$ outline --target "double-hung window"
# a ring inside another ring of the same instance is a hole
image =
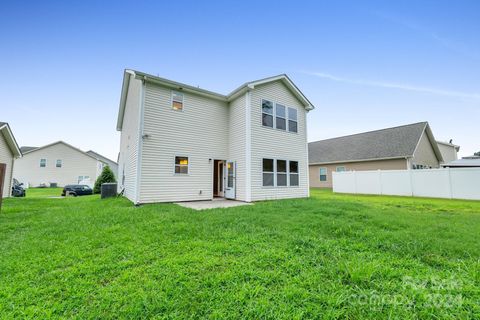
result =
[[[276,128],[282,130],[286,130],[286,107],[280,104],[276,104]]]
[[[298,130],[297,109],[288,107],[288,131],[297,133],[298,131]]]
[[[276,160],[276,164],[277,164],[276,168],[277,176],[277,186],[287,186],[287,161],[285,160]]]
[[[56,166],[57,168],[61,168],[62,166],[62,160],[61,159],[57,159],[56,162]]]
[[[299,186],[299,174],[298,161],[277,160],[271,159],[262,159],[263,163],[263,172],[262,170],[263,178],[263,187],[276,187]]]
[[[45,159],[40,159],[40,167],[46,167],[47,160]]]
[[[263,186],[274,186],[274,160],[272,159],[263,159]]]
[[[172,91],[172,109],[178,111],[182,111],[183,109],[183,97],[184,99],[183,93]]]
[[[296,108],[288,107],[281,104],[277,103],[264,99],[262,99],[262,124],[264,127],[275,128],[279,130],[291,132],[296,133],[298,132],[298,113]]]
[[[319,177],[320,181],[324,182],[327,181],[327,169],[322,167],[322,168],[319,169]]]
[[[176,156],[175,159],[175,174],[188,174],[189,168],[189,161],[188,157],[178,156]]]
[[[273,128],[273,106],[274,106],[273,102],[266,100],[262,100],[262,125],[264,126]]]
[[[289,161],[289,172],[290,182],[290,186],[298,186],[299,184],[299,179],[298,162],[296,161]]]

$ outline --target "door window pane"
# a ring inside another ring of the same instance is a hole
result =
[[[232,162],[228,162],[227,165],[227,187],[229,188],[233,188],[234,182],[234,165]]]

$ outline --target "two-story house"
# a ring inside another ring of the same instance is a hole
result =
[[[221,197],[249,202],[272,199],[307,197],[309,193],[307,131],[306,114],[315,107],[285,74],[246,83],[227,95],[217,93],[132,70],[125,70],[116,129],[121,132],[118,176],[120,191],[135,204],[162,202],[205,200]]]

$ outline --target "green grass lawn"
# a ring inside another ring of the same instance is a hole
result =
[[[343,318],[453,319],[480,318],[480,202],[393,197],[337,195],[327,191],[313,191],[310,199],[273,201],[235,208],[195,211],[172,204],[159,204],[136,207],[123,198],[102,200],[97,196],[57,199],[35,197],[36,190],[30,189],[28,198],[7,199],[0,214],[0,317],[11,318],[173,318],[259,319]]]
[[[61,196],[62,190],[62,188],[29,188],[27,189],[26,190],[26,197],[31,198],[39,198],[56,197]]]

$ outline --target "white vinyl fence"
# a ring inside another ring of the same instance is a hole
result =
[[[408,170],[388,170],[333,172],[333,191],[340,193],[375,194],[443,198],[480,200],[480,168],[444,168],[442,169]]]

